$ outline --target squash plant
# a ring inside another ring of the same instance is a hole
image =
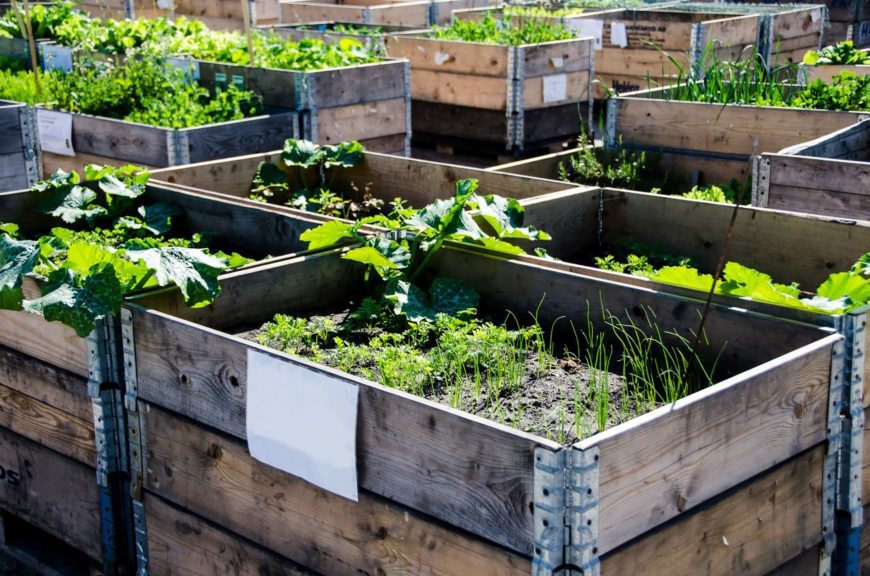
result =
[[[479,300],[478,293],[459,280],[443,277],[435,278],[428,287],[422,284],[422,274],[445,241],[469,243],[508,254],[522,254],[523,250],[509,243],[509,239],[549,240],[549,235],[532,227],[522,227],[523,207],[515,200],[492,195],[480,196],[475,193],[478,185],[476,179],[458,180],[454,197],[437,201],[419,210],[402,210],[393,217],[382,215],[364,218],[353,223],[333,221],[306,231],[300,237],[312,250],[334,246],[346,239],[354,239],[361,245],[344,253],[343,258],[367,265],[367,279],[373,270],[382,281],[373,299],[389,305],[395,314],[404,316],[410,321],[434,320],[441,313],[454,316],[476,307]],[[375,224],[389,229],[394,233],[387,236],[366,237],[359,232],[364,224]]]
[[[154,286],[178,285],[187,304],[194,307],[207,306],[219,293],[218,276],[225,268],[243,265],[252,261],[239,255],[208,251],[206,236],[197,234],[187,239],[171,235],[173,218],[180,213],[176,206],[163,202],[145,203],[145,195],[149,173],[133,166],[118,168],[89,165],[84,170],[84,176],[59,170],[50,178],[35,185],[30,193],[40,195],[39,210],[57,220],[57,225],[47,234],[25,239],[16,223],[0,224],[0,308],[41,314],[49,321],[59,321],[73,328],[79,336],[85,337],[94,329],[96,321],[118,311],[127,292]],[[27,299],[22,288],[25,275],[39,279],[40,297]]]

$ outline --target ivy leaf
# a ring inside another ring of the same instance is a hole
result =
[[[49,321],[59,321],[73,328],[79,337],[86,337],[95,327],[96,321],[119,310],[123,300],[121,286],[114,269],[111,265],[98,265],[89,271],[87,276],[81,276],[70,270],[62,269],[53,272],[44,288],[42,297],[35,300],[24,302],[24,309],[29,312],[40,313]]]
[[[711,288],[713,283],[713,276],[706,274],[701,274],[694,268],[683,266],[667,266],[662,268],[655,274],[651,278],[651,280],[667,284],[681,286],[686,288],[708,292]]]
[[[308,243],[308,250],[315,250],[336,245],[342,240],[346,238],[353,238],[353,233],[354,225],[338,221],[330,221],[311,229],[305,231],[299,236],[300,240]]]
[[[307,168],[315,165],[321,162],[327,153],[317,144],[306,140],[300,140],[288,139],[285,142],[281,157],[286,166],[298,166],[303,168]]]
[[[467,310],[476,308],[479,302],[479,294],[461,281],[449,278],[439,277],[433,282],[428,295],[422,290],[409,282],[397,279],[390,281],[385,291],[385,298],[394,303],[394,313],[406,315],[409,321],[418,322],[425,320],[435,320],[439,313],[455,316]]]
[[[325,162],[324,166],[327,168],[338,166],[348,168],[356,166],[362,161],[364,153],[364,147],[357,141],[343,142],[335,146],[324,146],[325,158]]]
[[[0,308],[5,309],[18,310],[22,308],[23,293],[21,288],[23,277],[33,270],[40,253],[40,249],[37,242],[22,240],[15,240],[5,233],[0,236]]]
[[[56,190],[40,204],[40,208],[43,212],[59,218],[65,222],[71,224],[83,219],[90,221],[99,216],[107,214],[106,208],[90,204],[97,198],[97,193],[85,187],[76,185],[69,189],[62,189]]]
[[[127,256],[132,262],[142,261],[149,268],[155,271],[155,278],[159,286],[177,285],[184,296],[186,304],[195,308],[210,304],[220,292],[218,277],[226,266],[226,261],[210,255],[200,248],[163,247],[127,251]]]
[[[832,274],[817,290],[817,295],[832,300],[837,300],[846,298],[850,306],[858,306],[870,301],[870,280],[865,279],[863,276],[849,272]]]

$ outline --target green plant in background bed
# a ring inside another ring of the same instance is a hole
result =
[[[671,266],[692,266],[693,262],[691,258],[676,254],[657,245],[633,241],[628,238],[618,238],[609,254],[594,258],[595,265],[600,269],[646,277],[654,276],[660,268]]]
[[[30,6],[30,19],[31,29],[35,38],[40,39],[57,39],[57,29],[65,25],[79,25],[88,19],[87,14],[75,8],[76,2],[62,0],[49,4],[34,4]],[[22,10],[17,12],[14,8],[6,11],[0,18],[0,37],[17,38],[25,37],[22,27],[24,15]]]
[[[852,41],[844,41],[835,45],[827,46],[817,51],[810,51],[805,54],[803,59],[803,63],[809,65],[827,65],[831,64],[840,65],[863,65],[870,64],[870,53],[855,47]]]
[[[514,17],[527,18],[560,18],[568,16],[578,15],[584,12],[584,7],[567,7],[536,5],[531,5],[527,6],[507,6],[502,9],[502,15],[506,18]]]
[[[514,25],[505,20],[496,20],[488,13],[482,21],[454,20],[450,26],[442,27],[435,26],[431,33],[432,38],[512,46],[516,46],[562,40],[567,40],[574,37],[573,33],[559,25],[555,26],[547,23],[527,21],[519,25]]]
[[[749,184],[744,184],[735,178],[726,184],[695,186],[688,192],[681,194],[682,197],[690,199],[733,204],[741,197],[741,204],[748,205],[752,200],[745,194],[741,194],[741,187],[749,188]]]
[[[31,239],[23,238],[17,223],[0,224],[0,308],[40,314],[50,321],[59,321],[73,328],[79,336],[87,336],[94,328],[96,321],[119,310],[125,293],[146,287],[178,285],[187,304],[196,307],[208,305],[219,293],[218,274],[228,267],[242,265],[252,261],[237,254],[209,253],[205,236],[197,234],[190,238],[172,236],[173,220],[180,211],[172,204],[143,202],[149,174],[134,166],[117,168],[88,165],[84,171],[84,180],[93,183],[90,188],[77,173],[56,172],[51,178],[34,186],[32,193],[40,195],[40,210],[58,221],[48,234]],[[30,274],[40,280],[41,297],[26,300],[22,288],[24,277]]]
[[[558,175],[561,180],[582,184],[658,192],[664,188],[669,189],[673,184],[669,175],[660,176],[658,158],[643,151],[639,152],[624,146],[621,139],[614,148],[597,148],[588,141],[584,131],[577,140],[578,148],[577,152],[569,157],[567,161],[559,163]]]

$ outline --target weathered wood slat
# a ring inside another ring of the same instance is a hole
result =
[[[767,206],[774,209],[785,210],[847,219],[870,220],[870,196],[863,194],[844,193],[837,191],[820,190],[778,185],[768,193]]]
[[[826,440],[827,413],[832,347],[842,337],[834,335],[807,346],[758,368],[625,424],[615,427],[581,443],[581,447],[597,446],[600,450],[599,527],[599,550],[607,552],[720,493]]]
[[[20,120],[20,112],[24,107],[24,105],[5,105],[0,100],[0,157],[15,153],[21,153],[23,148]],[[5,174],[5,172],[0,172],[0,175]]]
[[[814,546],[806,550],[799,555],[768,573],[766,576],[818,576],[822,551],[821,546]]]
[[[125,162],[141,163],[151,166],[160,166],[167,165],[168,154],[167,135],[172,130],[162,128],[107,118],[72,113],[73,133],[73,148],[78,153],[116,159],[114,163]]]
[[[393,135],[406,136],[408,107],[405,97],[396,98],[330,108],[321,108],[314,111],[316,118],[316,142],[324,144],[335,144],[350,140],[362,140]]]
[[[320,109],[352,105],[383,100],[399,99],[405,97],[405,63],[398,61],[386,61],[377,63],[309,72],[309,83],[315,106]]]
[[[280,5],[280,23],[296,23],[325,21],[354,22],[405,26],[426,27],[430,25],[430,2],[426,1],[392,4],[376,0],[374,5],[369,6],[346,3],[341,4],[337,2],[333,3],[326,1],[321,3],[281,0]]]
[[[0,508],[24,519],[99,561],[102,557],[101,543],[100,500],[94,469],[56,453],[51,450],[0,427],[0,464],[6,472],[5,477],[0,483]],[[9,472],[13,472],[17,482]]]
[[[819,558],[816,546],[822,539],[821,491],[823,472],[824,446],[820,445],[730,490],[719,499],[683,516],[678,520],[604,556],[601,561],[601,574],[605,576],[632,574],[712,575],[751,574],[762,576],[784,565],[796,570],[804,563],[814,566],[813,574],[818,574]],[[809,558],[802,558],[804,550],[810,550]]]
[[[530,572],[529,560],[471,538],[365,492],[356,503],[338,497],[251,458],[242,442],[215,433],[157,408],[143,405],[149,457],[148,490],[208,518],[217,524],[313,569],[328,574],[422,573],[428,571],[439,574],[520,575]]]
[[[143,500],[145,509],[148,540],[148,562],[151,573],[169,576],[224,576],[231,567],[235,576],[283,575],[288,576],[313,576],[314,573],[300,567],[294,563],[207,522],[164,501],[160,498],[146,493]]]
[[[8,347],[58,367],[84,378],[88,376],[87,354],[85,340],[78,337],[72,329],[58,322],[47,322],[42,317],[35,314],[2,310],[0,314],[0,344]]]
[[[857,195],[870,196],[870,162],[861,162],[779,154],[772,157],[769,180],[771,189],[780,186],[806,189],[810,192],[816,190],[831,193],[839,192]]]
[[[297,135],[296,114],[287,112],[200,127],[185,129],[189,142],[190,162],[200,162],[222,157],[236,156],[253,151],[264,151],[282,147],[285,140]],[[157,165],[165,166],[170,164],[165,160]]]
[[[794,155],[833,159],[860,160],[859,154],[863,153],[866,157],[870,157],[870,121],[864,120],[812,141],[803,143],[781,150],[778,154],[785,155]]]

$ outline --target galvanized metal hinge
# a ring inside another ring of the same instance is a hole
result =
[[[168,156],[167,161],[168,166],[175,166],[190,164],[190,155],[189,134],[187,130],[179,129],[175,129],[167,132],[167,152]]]
[[[147,542],[147,529],[145,517],[145,511],[143,502],[133,500],[133,511],[135,538],[136,556],[136,562],[137,566],[136,571],[137,576],[149,576],[149,562]]]
[[[837,510],[846,513],[850,516],[850,528],[860,527],[863,522],[863,503],[861,498],[863,437],[864,427],[863,380],[866,334],[867,313],[864,311],[859,313],[847,314],[840,318],[840,329],[845,338],[843,357],[843,371],[840,416],[841,420],[840,451],[838,473],[839,484]]]
[[[436,1],[432,1],[429,5],[429,12],[428,16],[429,20],[429,27],[434,26],[439,24],[440,12],[440,6]]]
[[[703,67],[704,63],[701,60],[706,51],[707,39],[707,27],[702,23],[695,23],[692,28],[692,32],[690,42],[690,69],[697,67]]]
[[[404,91],[406,115],[404,154],[406,157],[410,157],[412,153],[411,147],[412,145],[412,108],[411,85],[411,74],[410,61],[404,63]]]
[[[830,576],[833,556],[836,545],[836,512],[838,481],[838,464],[841,440],[841,421],[840,414],[842,406],[844,359],[844,351],[845,345],[842,340],[834,344],[831,364],[827,419],[827,430],[828,444],[823,463],[822,506],[822,527],[823,543],[820,559],[819,576]]]
[[[752,187],[751,200],[752,206],[767,207],[769,199],[770,171],[770,160],[762,156],[754,156],[752,162]]]
[[[606,100],[606,110],[605,131],[602,136],[603,138],[605,148],[613,148],[616,146],[618,138],[617,131],[617,115],[618,111],[617,100],[616,98],[610,98]]]
[[[19,111],[19,121],[22,138],[22,152],[24,157],[26,174],[26,179],[28,187],[35,185],[41,178],[41,158],[39,152],[38,138],[36,127],[36,110],[28,106],[24,106]]]
[[[597,447],[581,450],[573,447],[553,451],[539,446],[534,453],[534,543],[532,567],[532,576],[550,576],[557,574],[580,576],[597,576],[601,573],[598,552],[598,517],[599,453]]]
[[[772,64],[772,53],[773,47],[771,42],[773,25],[773,20],[770,14],[761,14],[759,17],[757,40],[756,44],[758,53],[762,57],[765,64],[769,66]]]
[[[507,82],[507,94],[505,114],[506,118],[506,150],[511,152],[521,150],[523,146],[524,102],[524,73],[525,49],[521,47],[511,47],[508,52],[508,61],[507,65],[510,76]]]

